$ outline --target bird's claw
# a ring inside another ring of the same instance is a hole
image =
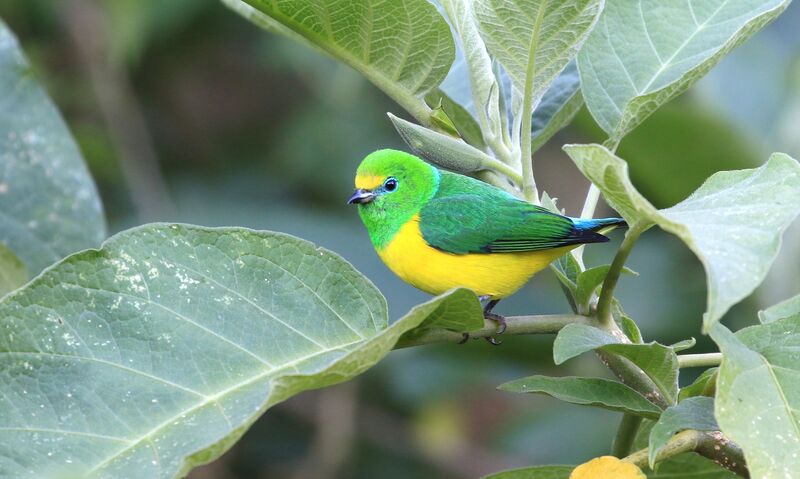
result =
[[[507,322],[504,316],[489,312],[483,314],[485,318],[497,323],[498,327],[496,334],[499,335],[503,334],[507,328]]]
[[[462,345],[466,343],[470,338],[470,334],[466,332],[465,332],[463,333],[462,334],[462,339],[456,343],[459,345]]]
[[[498,346],[502,344],[502,341],[501,341],[497,339],[493,336],[489,336],[484,338],[487,342],[491,344],[491,345]]]

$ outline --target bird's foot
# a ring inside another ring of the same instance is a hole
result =
[[[507,323],[504,316],[492,313],[492,309],[496,306],[499,300],[489,300],[489,297],[486,297],[482,300],[488,300],[485,305],[483,313],[485,318],[498,324],[496,334],[485,338],[491,345],[497,345],[501,344],[501,341],[497,340],[495,336],[503,334],[507,328]]]
[[[507,328],[507,324],[506,320],[504,316],[489,312],[485,312],[484,315],[485,318],[494,322],[498,325],[497,329],[494,335],[486,337],[485,338],[490,344],[495,345],[500,345],[502,342],[495,337],[495,335],[499,336],[505,332]]]

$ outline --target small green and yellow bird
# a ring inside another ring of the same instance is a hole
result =
[[[366,156],[358,168],[355,183],[356,190],[348,200],[348,204],[356,204],[376,251],[385,264],[404,281],[434,296],[456,287],[469,288],[486,302],[486,316],[501,323],[499,333],[505,328],[503,318],[491,313],[491,309],[499,300],[516,292],[534,275],[566,252],[582,244],[609,241],[600,232],[625,224],[621,218],[589,219],[569,218],[520,200],[505,191],[469,177],[437,169],[415,156],[401,151],[385,149]]]

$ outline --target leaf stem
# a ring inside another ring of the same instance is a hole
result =
[[[604,280],[601,293],[598,301],[597,312],[597,317],[601,324],[609,330],[613,324],[613,319],[611,313],[611,306],[615,288],[620,276],[623,267],[632,249],[642,232],[647,228],[640,222],[631,226],[613,260],[607,275]]]
[[[723,358],[722,353],[690,354],[678,355],[678,363],[680,368],[701,367],[708,367],[719,366]]]
[[[638,430],[642,421],[642,417],[627,413],[623,415],[612,448],[612,455],[621,458],[626,456],[629,454]]]
[[[507,330],[502,335],[545,334],[555,334],[568,324],[578,323],[596,326],[596,322],[592,318],[580,315],[564,314],[562,315],[513,316],[506,317]],[[417,336],[400,340],[394,348],[397,349],[443,342],[457,343],[463,340],[463,333],[444,329],[431,329]],[[486,319],[484,328],[470,333],[471,338],[482,338],[496,335],[497,324]]]
[[[539,33],[545,10],[545,1],[540,6],[534,24],[530,44],[526,73],[521,113],[522,117],[520,134],[523,186],[523,193],[526,200],[535,204],[539,203],[538,193],[532,169],[532,144],[531,131],[533,106],[533,83],[538,45]]]

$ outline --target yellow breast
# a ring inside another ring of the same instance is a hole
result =
[[[524,285],[533,275],[544,268],[571,248],[567,247],[535,252],[482,254],[474,253],[461,255],[448,253],[429,246],[422,237],[419,226],[419,215],[415,216],[402,226],[391,242],[377,253],[390,269],[406,282],[430,294],[439,294],[456,287],[465,287],[471,289],[478,295],[487,295],[497,299],[511,295]]]

